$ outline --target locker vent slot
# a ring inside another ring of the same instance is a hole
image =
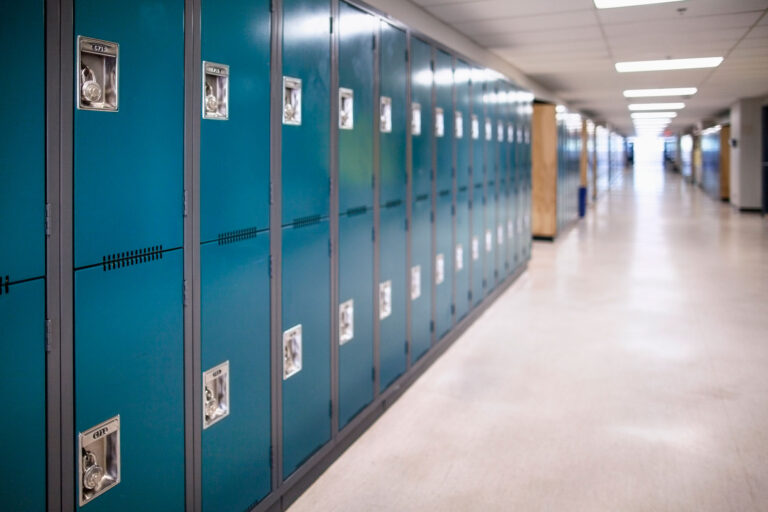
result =
[[[0,295],[4,294],[3,293],[7,294],[9,293],[9,289],[10,283],[9,275],[7,275],[3,278],[0,278]]]
[[[439,196],[442,197],[443,197],[447,196],[451,194],[451,190],[449,189],[445,190],[443,190],[439,192]]]
[[[217,241],[218,245],[225,245],[257,237],[258,229],[254,227],[226,232],[220,233],[217,237]]]
[[[458,188],[459,193],[460,192],[463,192],[468,190],[468,187],[465,185],[464,185]]]
[[[292,223],[293,228],[296,229],[320,223],[322,217],[319,215],[311,215],[313,216],[302,217],[294,219]]]
[[[427,200],[429,197],[429,195],[427,194],[421,194],[416,197],[415,201],[418,202]]]
[[[162,259],[163,245],[158,245],[145,248],[108,255],[102,257],[102,265],[103,271],[113,270],[125,267],[157,260]]]
[[[398,199],[399,200],[395,200],[389,201],[383,205],[385,209],[386,208],[393,208],[401,205],[402,204],[402,200]]]
[[[346,215],[349,217],[360,215],[367,213],[369,207],[365,206],[361,206],[359,207],[351,208],[346,210]]]
[[[475,189],[481,189],[483,186],[483,184],[481,183],[476,183],[475,185]]]

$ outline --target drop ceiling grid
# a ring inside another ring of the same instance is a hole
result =
[[[687,100],[687,106],[671,125],[680,127],[720,113],[739,97],[768,94],[768,0],[694,0],[637,7],[598,10],[590,0],[413,0],[430,13],[504,58],[578,108],[588,111],[626,133],[631,133],[632,127],[626,100],[620,92],[628,88],[698,86],[699,94]],[[618,74],[613,68],[614,61],[693,57],[726,55],[726,61],[718,69]],[[687,9],[683,15],[678,12],[681,7]]]

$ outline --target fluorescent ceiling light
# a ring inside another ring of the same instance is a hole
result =
[[[594,0],[595,6],[599,9],[615,8],[620,7],[635,6],[676,2],[682,0]]]
[[[631,114],[632,119],[654,119],[673,118],[677,116],[677,112],[636,112]]]
[[[616,63],[615,67],[618,72],[631,72],[654,71],[706,68],[718,67],[723,60],[723,57],[706,57],[702,58],[670,59],[659,60],[620,62]]]
[[[674,96],[689,96],[693,95],[697,92],[697,88],[693,87],[686,87],[682,88],[671,88],[649,89],[644,89],[624,90],[623,95],[628,98],[647,97]]]
[[[658,103],[636,104],[629,104],[628,107],[630,111],[640,111],[663,110],[677,110],[685,108],[685,103],[679,102],[674,103]]]

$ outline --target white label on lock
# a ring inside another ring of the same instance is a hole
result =
[[[443,254],[437,254],[435,262],[435,281],[437,285],[438,285],[444,282],[445,275],[444,270],[444,258]]]
[[[485,243],[487,253],[492,251],[492,230],[488,229],[485,234]]]
[[[444,126],[445,122],[444,117],[444,112],[442,108],[437,107],[435,110],[435,133],[436,137],[441,138],[444,136]]]
[[[513,224],[512,220],[508,220],[507,223],[507,237],[510,239],[514,238],[513,237],[513,229],[514,223]]]
[[[414,300],[418,299],[421,295],[421,270],[420,265],[416,265],[411,268],[411,299]]]
[[[500,120],[498,121],[497,122],[497,142],[503,142],[504,140],[504,123]]]
[[[503,228],[500,224],[498,227],[497,225],[497,245],[502,246],[504,242],[504,233]]]
[[[382,96],[380,99],[380,131],[383,133],[391,133],[392,129],[392,100],[388,97]]]
[[[390,280],[380,283],[379,290],[379,309],[380,319],[384,319],[390,316],[392,311],[392,282]]]
[[[352,130],[354,126],[354,93],[352,89],[344,88],[339,88],[339,129]]]
[[[458,244],[457,243],[455,253],[456,269],[457,273],[463,269],[463,248],[462,244]]]
[[[229,415],[230,411],[229,388],[229,361],[226,361],[208,370],[203,373],[203,429],[206,429]]]
[[[514,142],[514,127],[512,123],[509,123],[507,127],[507,142],[510,143]]]
[[[463,115],[461,111],[456,111],[454,116],[455,138],[459,139],[463,138]]]
[[[421,107],[419,103],[412,103],[411,114],[411,134],[415,136],[421,135],[421,126],[422,122],[421,115]]]
[[[472,257],[473,261],[477,261],[479,259],[480,253],[479,244],[479,240],[476,236],[472,238]]]
[[[339,311],[339,327],[340,345],[343,345],[353,339],[354,335],[354,300],[350,299],[340,304]]]
[[[480,132],[478,116],[474,114],[471,117],[471,136],[473,140],[477,140],[480,136]]]
[[[492,124],[490,119],[486,119],[485,124],[485,140],[487,141],[491,141],[492,139]]]
[[[302,326],[299,324],[283,332],[283,380],[287,379],[302,370]]]
[[[283,76],[283,102],[282,123],[288,125],[301,125],[302,119],[302,83],[301,79],[292,77]]]

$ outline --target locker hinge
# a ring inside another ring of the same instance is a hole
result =
[[[432,210],[430,213],[430,222],[433,223],[434,223],[435,219],[434,217],[434,213]]]
[[[409,230],[409,222],[407,218],[406,218],[404,223],[405,227],[405,231],[408,232]]]
[[[188,290],[187,281],[185,278],[183,281],[182,289],[183,288],[182,293],[183,291],[183,306],[187,308],[188,302]]]
[[[373,367],[371,369],[372,380],[375,381],[376,377],[376,369],[377,368]]]
[[[46,203],[45,206],[45,235],[50,237],[51,233],[51,207],[50,203]]]
[[[329,19],[330,23],[330,32],[332,35],[333,31],[333,18],[332,15]]]
[[[332,417],[333,415],[333,402],[331,399],[329,402],[329,417]]]
[[[268,269],[269,277],[272,278],[273,276],[273,258],[271,254],[269,257],[268,265]]]
[[[434,73],[435,69],[435,63],[433,59],[431,62],[430,60],[430,68]]]
[[[470,291],[468,291],[468,298],[470,302],[472,299],[472,292]]]
[[[434,321],[430,321],[430,332],[434,332]]]
[[[275,204],[274,203],[273,184],[270,180],[269,189],[269,204],[271,205]]]
[[[452,216],[455,216],[456,212],[455,210],[455,206],[453,205],[452,204],[451,209]]]
[[[455,304],[451,304],[451,314],[454,315],[455,313]]]
[[[330,257],[332,254],[332,242],[330,239],[328,242],[328,253]]]
[[[274,466],[274,450],[272,445],[270,445],[269,450],[269,464],[270,468],[273,468]]]
[[[372,49],[375,50],[376,48],[376,37],[374,34],[372,37]]]
[[[185,189],[183,193],[183,216],[187,218],[188,212],[188,191]]]
[[[372,228],[372,242],[375,242],[375,228]]]
[[[269,3],[269,8],[270,12],[274,12],[274,0],[270,0]]]
[[[46,318],[45,323],[45,349],[46,353],[50,353],[52,349],[51,347],[52,333],[52,325],[50,319]]]

